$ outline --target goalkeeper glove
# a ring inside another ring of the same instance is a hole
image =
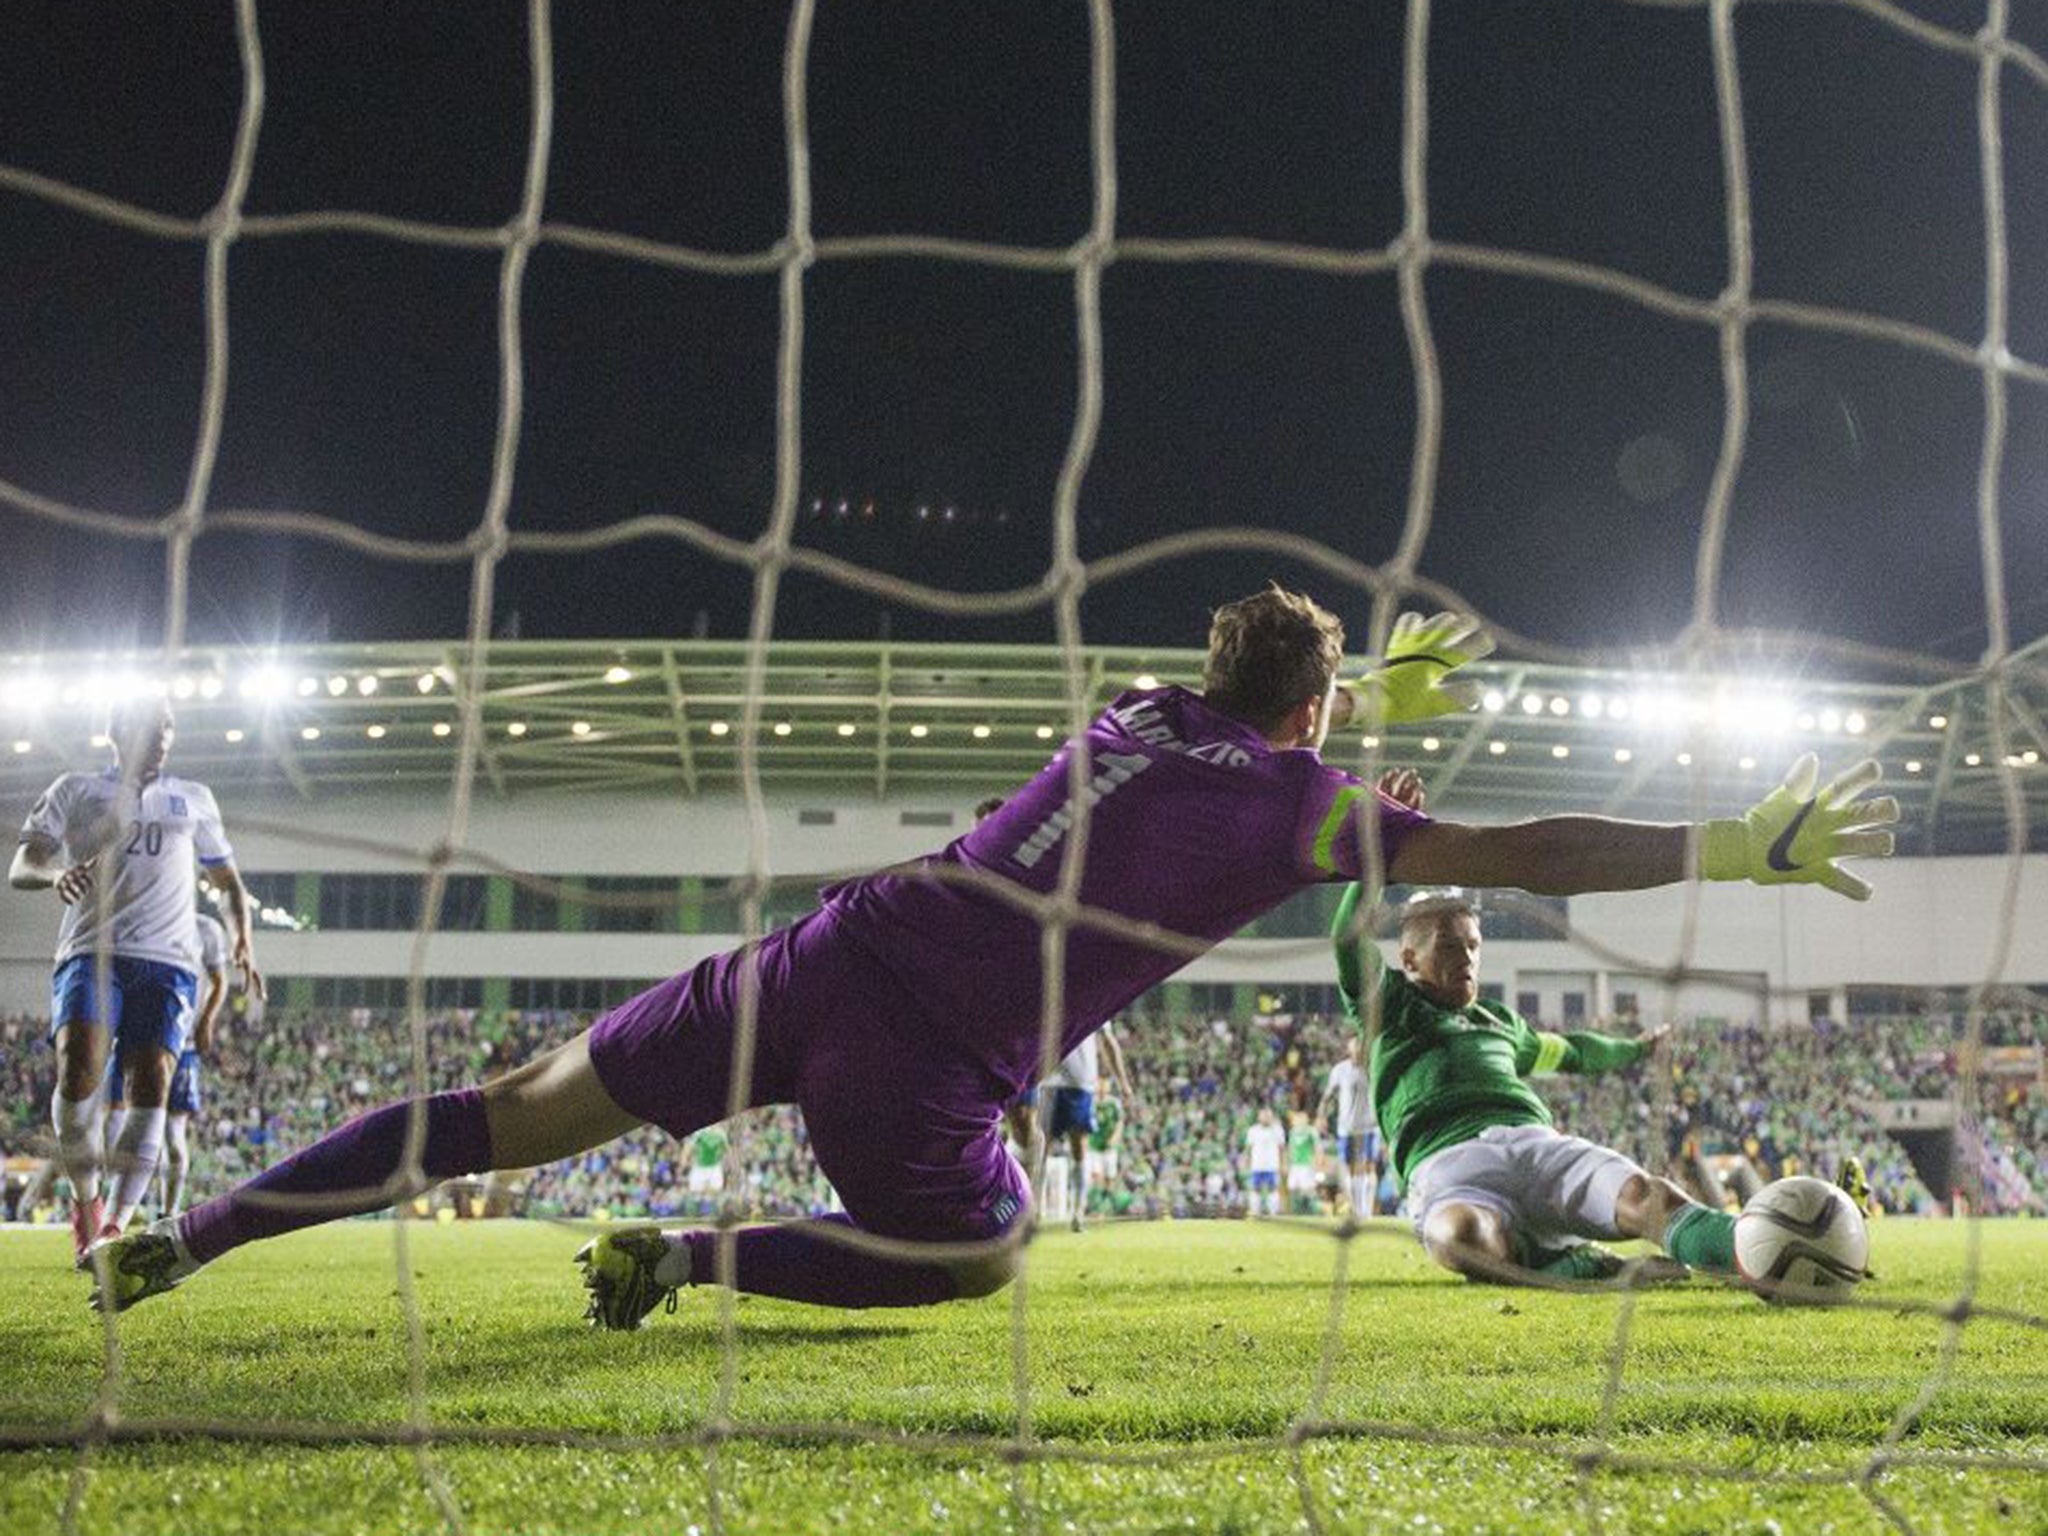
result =
[[[1841,858],[1891,855],[1894,834],[1876,829],[1898,821],[1898,801],[1888,796],[1862,802],[1857,798],[1881,777],[1881,765],[1869,758],[1853,766],[1815,793],[1818,759],[1810,753],[1799,758],[1782,783],[1742,817],[1704,822],[1699,843],[1700,873],[1706,880],[1749,880],[1759,884],[1816,883],[1856,901],[1869,899],[1871,885],[1837,865]]]
[[[1474,617],[1444,612],[1428,619],[1410,612],[1397,619],[1389,639],[1384,662],[1357,682],[1342,685],[1353,701],[1349,719],[1379,726],[1414,721],[1473,708],[1479,697],[1478,684],[1442,681],[1448,672],[1491,654],[1495,642]]]

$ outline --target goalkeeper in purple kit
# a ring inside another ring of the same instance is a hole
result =
[[[1469,619],[1402,620],[1379,670],[1341,687],[1342,625],[1309,599],[1271,587],[1215,613],[1201,694],[1172,686],[1126,693],[994,813],[936,855],[829,889],[819,912],[659,985],[600,1018],[587,1032],[493,1083],[375,1110],[226,1195],[104,1249],[99,1303],[120,1307],[167,1289],[243,1243],[400,1201],[447,1177],[558,1161],[651,1121],[680,1139],[740,1105],[798,1104],[819,1165],[843,1201],[844,1215],[722,1234],[625,1227],[594,1239],[579,1255],[594,1323],[629,1329],[679,1288],[727,1282],[744,1292],[843,1307],[912,1306],[991,1293],[1013,1277],[1029,1196],[1025,1175],[1003,1144],[1000,1110],[1040,1071],[1046,976],[1038,901],[1055,893],[1074,841],[1072,754],[1086,751],[1087,852],[1059,981],[1053,1060],[1203,950],[1308,885],[1387,871],[1405,882],[1506,883],[1560,890],[1647,886],[1685,877],[1686,830],[1578,818],[1499,829],[1436,822],[1319,759],[1327,732],[1358,717],[1385,724],[1460,707],[1444,675],[1491,648]],[[848,1228],[917,1246],[908,1256],[848,1244]],[[755,1029],[741,1069],[743,992],[750,990]]]

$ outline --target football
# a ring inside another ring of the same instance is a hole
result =
[[[1743,1279],[1753,1284],[1765,1301],[1818,1302],[1840,1299],[1867,1275],[1868,1233],[1864,1216],[1844,1191],[1821,1179],[1801,1176],[1777,1180],[1759,1191],[1738,1215],[1734,1236],[1736,1265]]]

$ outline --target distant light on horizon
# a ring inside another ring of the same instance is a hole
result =
[[[623,665],[615,665],[607,669],[603,676],[603,680],[608,684],[617,685],[631,681],[634,675],[631,670]]]
[[[1160,682],[1156,675],[1149,673],[1139,673],[1133,680],[1133,687],[1139,690],[1151,690],[1160,687]]]

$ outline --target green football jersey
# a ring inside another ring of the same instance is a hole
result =
[[[1300,1125],[1291,1130],[1289,1138],[1289,1154],[1291,1166],[1301,1168],[1313,1167],[1318,1149],[1317,1132],[1310,1126]]]
[[[1094,1129],[1088,1136],[1087,1144],[1093,1151],[1106,1152],[1114,1144],[1122,1113],[1119,1101],[1113,1098],[1102,1098],[1097,1100],[1094,1109]]]
[[[693,1139],[691,1147],[693,1165],[700,1168],[718,1167],[723,1161],[729,1144],[727,1136],[716,1128],[700,1131]]]
[[[1539,1031],[1502,1002],[1481,999],[1462,1009],[1446,1009],[1428,998],[1402,973],[1387,967],[1370,935],[1353,941],[1348,935],[1362,890],[1355,882],[1344,895],[1333,923],[1341,994],[1348,1016],[1363,1031],[1367,1021],[1366,987],[1376,987],[1380,1013],[1378,1035],[1372,1039],[1369,1063],[1374,1108],[1396,1177],[1404,1190],[1414,1168],[1435,1151],[1474,1138],[1489,1127],[1553,1123],[1547,1104],[1524,1080],[1532,1075],[1561,1071],[1591,1073],[1632,1065],[1645,1054],[1641,1042],[1582,1032],[1561,1035]]]

